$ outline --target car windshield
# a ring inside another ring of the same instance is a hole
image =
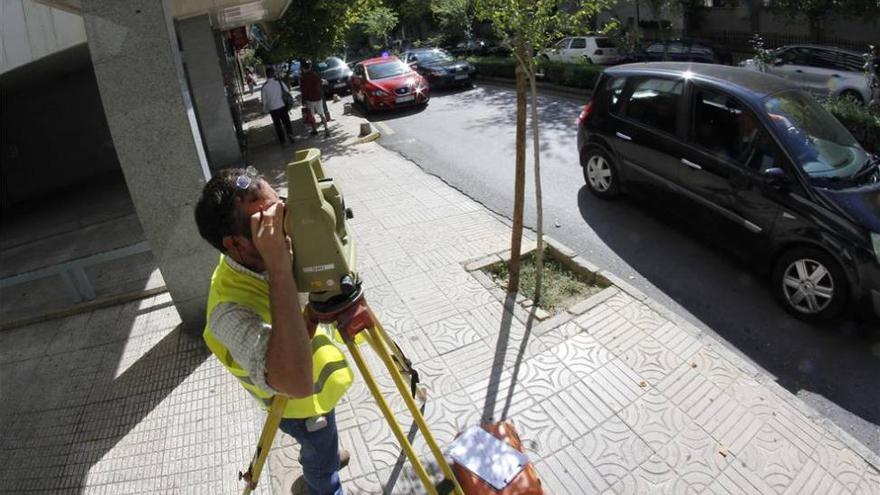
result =
[[[796,90],[783,92],[765,97],[763,107],[781,138],[801,169],[811,178],[838,179],[850,177],[858,173],[868,159],[867,154],[844,126],[828,112],[813,98],[805,93]]]
[[[335,58],[329,58],[323,61],[318,63],[317,67],[319,72],[323,72],[343,67],[346,65],[341,59],[333,57]]]
[[[386,62],[369,65],[366,67],[368,78],[371,80],[383,79],[403,75],[412,71],[409,66],[398,60],[394,60]]]
[[[415,52],[413,55],[417,58],[418,62],[427,63],[431,63],[442,62],[446,61],[453,60],[453,58],[447,51],[436,49],[438,50],[433,50],[421,52]]]

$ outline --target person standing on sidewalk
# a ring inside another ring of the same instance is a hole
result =
[[[284,83],[275,77],[275,70],[271,67],[266,69],[267,80],[263,85],[261,89],[261,98],[263,111],[270,114],[273,122],[279,143],[283,145],[285,141],[284,137],[285,133],[291,144],[294,140],[291,123],[288,112],[289,108],[284,98],[284,94],[290,95],[289,90]]]
[[[211,279],[207,308],[207,322],[203,335],[209,349],[251,395],[267,410],[275,395],[288,396],[280,428],[299,442],[303,476],[294,483],[294,494],[306,486],[312,495],[343,495],[338,470],[348,462],[349,453],[339,450],[334,409],[353,381],[353,374],[343,354],[321,325],[310,339],[297,296],[298,292],[292,269],[291,243],[284,231],[285,204],[271,186],[252,168],[222,170],[206,184],[195,209],[195,218],[201,236],[222,253]]]
[[[323,89],[321,77],[313,68],[311,61],[307,61],[304,65],[300,85],[303,102],[308,111],[312,113],[312,130],[311,135],[317,135],[317,115],[320,115],[325,131],[325,137],[329,137],[329,131],[327,121],[327,117],[324,112],[323,93]]]

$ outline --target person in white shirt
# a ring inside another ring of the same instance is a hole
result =
[[[267,80],[263,85],[261,89],[261,98],[263,110],[271,115],[274,127],[280,144],[285,144],[285,133],[290,143],[294,142],[291,123],[288,112],[288,108],[284,101],[283,93],[290,94],[289,90],[284,83],[275,77],[275,70],[271,67],[266,69]]]

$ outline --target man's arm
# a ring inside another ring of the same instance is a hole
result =
[[[284,205],[279,202],[264,211],[255,214],[250,218],[254,244],[262,257],[268,272],[270,308],[272,319],[272,328],[266,355],[266,377],[269,385],[286,395],[296,398],[306,397],[314,393],[311,345],[297,296],[297,288],[293,277],[290,253],[288,241],[283,229]]]

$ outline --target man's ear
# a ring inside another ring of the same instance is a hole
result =
[[[222,244],[226,253],[236,260],[240,259],[239,243],[235,237],[236,236],[229,235],[222,237]]]

